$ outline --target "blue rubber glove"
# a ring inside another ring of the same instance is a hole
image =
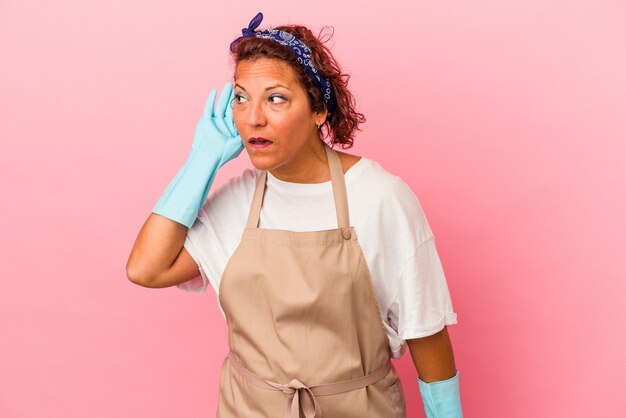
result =
[[[233,97],[233,86],[230,81],[224,87],[215,108],[216,89],[212,89],[204,108],[202,116],[196,128],[191,150],[185,164],[178,172],[153,208],[152,212],[180,223],[189,228],[193,225],[198,213],[206,199],[218,169],[226,163],[239,155],[244,148],[243,143],[234,123],[233,114],[233,109],[230,103]]]
[[[455,376],[446,380],[432,382],[428,383],[423,381],[418,377],[418,384],[427,418],[463,418],[462,413],[459,388],[459,371],[457,370]]]

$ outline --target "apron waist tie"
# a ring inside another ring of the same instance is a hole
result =
[[[242,365],[237,359],[231,350],[228,355],[230,366],[251,384],[260,388],[271,390],[280,390],[288,395],[288,400],[285,418],[299,418],[301,410],[306,418],[322,418],[321,408],[317,402],[314,395],[321,396],[336,394],[361,388],[370,385],[383,378],[390,371],[392,366],[391,361],[389,361],[382,367],[367,375],[339,382],[308,387],[298,380],[293,378],[288,384],[280,384],[263,379],[253,373]]]

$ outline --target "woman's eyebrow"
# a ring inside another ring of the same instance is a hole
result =
[[[266,91],[279,87],[286,88],[284,89],[290,90],[287,86],[280,84],[276,84],[265,88],[265,92]],[[235,87],[239,87],[240,88],[244,91],[246,91],[246,89],[242,86],[237,83],[235,83]]]

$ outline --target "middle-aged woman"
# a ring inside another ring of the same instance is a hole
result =
[[[127,275],[132,282],[147,287],[159,288],[175,285],[185,290],[203,291],[211,283],[228,326],[229,353],[222,363],[217,417],[224,418],[405,417],[406,409],[403,387],[390,358],[399,358],[409,349],[417,371],[419,387],[428,417],[461,417],[458,375],[446,326],[457,322],[432,233],[416,196],[400,178],[389,173],[373,160],[334,150],[332,145],[352,146],[354,133],[365,117],[355,110],[353,97],[347,87],[348,76],[342,73],[328,48],[304,26],[294,25],[256,31],[263,17],[260,12],[231,45],[235,66],[234,83],[227,83],[215,106],[216,90],[212,90],[197,128],[189,157],[158,201],[139,234],[128,260]],[[240,154],[245,147],[253,165],[208,196],[217,169]]]

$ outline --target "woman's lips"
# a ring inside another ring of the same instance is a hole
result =
[[[248,141],[251,146],[255,149],[261,149],[266,148],[272,145],[272,141],[262,137],[251,137]]]

